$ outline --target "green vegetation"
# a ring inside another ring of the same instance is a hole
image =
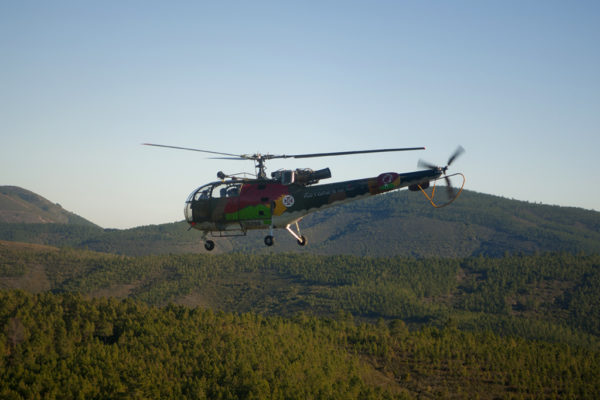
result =
[[[535,204],[468,191],[464,191],[460,198],[449,207],[441,209],[433,209],[419,193],[400,191],[344,205],[341,209],[332,208],[303,221],[304,226],[311,227],[313,223],[319,233],[322,229],[326,234],[319,237],[318,251],[333,253],[380,256],[398,255],[459,257],[478,255],[501,257],[507,252],[513,254],[555,251],[600,253],[600,213],[583,209]]]
[[[235,241],[218,240],[216,254],[205,254],[197,232],[188,232],[185,222],[123,230],[106,230],[91,225],[0,223],[0,248],[0,398],[470,398],[595,398],[600,389],[600,212],[538,205],[467,192],[451,207],[434,211],[413,193],[399,192],[319,212],[303,220],[303,233],[312,239],[307,251],[282,232],[275,248],[264,248],[260,231]]]
[[[313,319],[317,329],[310,329],[311,322],[301,323],[247,314],[237,315],[173,306],[162,309],[147,306],[139,302],[106,300],[85,301],[80,296],[43,294],[34,296],[13,292],[0,294],[0,302],[3,306],[0,318],[5,328],[0,340],[3,351],[0,363],[0,397],[88,398],[92,397],[113,398],[257,398],[372,398],[381,397],[382,391],[368,386],[361,375],[365,373],[357,357],[353,357],[338,344],[332,329]]]
[[[348,399],[434,397],[490,398],[499,397],[593,398],[600,389],[600,351],[500,336],[490,332],[462,332],[451,326],[440,329],[428,326],[410,332],[402,321],[372,324],[356,323],[348,315],[334,320],[299,314],[292,319],[246,314],[236,314],[172,305],[158,309],[133,300],[96,299],[87,300],[78,295],[29,294],[17,292],[0,292],[0,323],[4,327],[0,335],[0,397],[9,398],[198,398],[224,399],[247,398],[301,398]]]
[[[291,317],[300,311],[330,317],[349,311],[356,318],[373,321],[378,318],[402,320],[409,324],[443,326],[450,320],[460,329],[475,330],[482,326],[503,334],[550,341],[561,341],[576,345],[595,343],[600,333],[600,312],[597,305],[600,299],[600,256],[563,253],[510,256],[500,258],[472,257],[461,259],[418,259],[403,257],[381,258],[284,254],[267,255],[227,254],[217,256],[201,254],[129,257],[69,249],[40,248],[35,250],[11,246],[7,241],[0,245],[0,283],[5,287],[36,291],[31,285],[33,273],[38,275],[37,284],[46,279],[45,289],[57,292],[76,292],[92,296],[128,297],[158,306],[174,303],[195,306],[199,305],[229,312],[257,312]]]

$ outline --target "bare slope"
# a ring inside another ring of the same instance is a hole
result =
[[[70,224],[90,226],[96,226],[93,223],[71,212],[65,210],[58,204],[53,203],[41,196],[25,189],[15,186],[0,186],[0,223],[53,223]]]

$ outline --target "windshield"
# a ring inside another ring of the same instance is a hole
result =
[[[214,182],[200,187],[191,193],[188,198],[186,202],[196,201],[205,199],[214,198],[219,198],[234,197],[239,196],[242,183],[238,182],[230,182]]]
[[[208,199],[210,196],[211,190],[213,186],[213,184],[209,184],[202,186],[191,193],[186,201],[187,202],[196,201],[202,199]]]
[[[213,186],[212,191],[212,198],[217,198],[234,197],[239,196],[241,184],[234,182],[225,182],[221,183],[218,183]]]

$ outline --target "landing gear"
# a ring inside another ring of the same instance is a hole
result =
[[[291,228],[291,224],[286,225],[286,229],[297,241],[298,245],[303,246],[307,245],[307,240],[305,236],[301,235],[300,230],[298,223],[298,221],[294,222],[294,224],[296,229],[296,233]]]
[[[300,230],[298,225],[298,221],[294,222],[295,227],[295,231],[291,229],[291,224],[289,224],[285,227],[288,232],[297,240],[298,245],[303,246],[307,245],[307,238],[300,234]],[[270,226],[269,230],[269,234],[264,238],[264,242],[266,246],[271,246],[274,244],[274,240],[273,231],[274,227]]]
[[[307,240],[305,236],[301,235],[299,240],[298,238],[297,241],[298,245],[303,246],[305,246],[307,244]]]
[[[272,246],[274,243],[274,237],[271,235],[267,235],[264,239],[264,241],[265,245],[270,246]]]
[[[208,231],[203,231],[202,238],[202,240],[205,240],[204,246],[207,251],[211,251],[214,249],[215,245],[214,241],[207,239],[206,238],[208,234]]]

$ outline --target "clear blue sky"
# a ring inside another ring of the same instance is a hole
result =
[[[284,167],[332,168],[333,181],[377,175],[382,172],[415,170],[419,157],[442,165],[459,143],[468,151],[452,167],[468,176],[465,188],[515,199],[600,210],[600,194],[597,155],[600,148],[600,1],[245,1],[223,2],[177,1],[5,1],[0,3],[0,185],[17,185],[33,191],[102,226],[122,228],[181,220],[184,200],[196,186],[215,180],[217,170],[253,172],[252,162],[211,160],[198,153],[140,146],[145,141],[234,153],[302,153],[426,145],[427,151],[421,152],[270,162],[269,171]]]

